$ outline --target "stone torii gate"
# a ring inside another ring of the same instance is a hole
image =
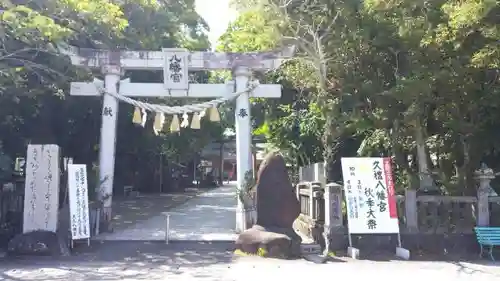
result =
[[[109,93],[132,97],[210,98],[226,97],[236,92],[245,91],[249,85],[252,71],[267,71],[278,67],[284,59],[291,58],[294,51],[294,47],[288,47],[280,51],[243,53],[190,52],[184,49],[164,49],[160,51],[117,51],[78,49],[70,47],[64,53],[71,58],[72,64],[101,70],[105,81],[83,82],[71,82],[71,96],[98,96],[102,94],[99,89],[103,88]],[[105,94],[103,98],[102,117],[99,157],[99,174],[100,180],[99,193],[99,199],[103,204],[103,219],[109,222],[111,218],[111,205],[113,188],[118,100],[110,94]],[[251,147],[250,97],[269,98],[279,98],[281,94],[281,85],[275,84],[263,84],[257,86],[250,94],[246,93],[239,95],[236,99],[235,117],[236,121],[237,175],[237,190],[243,190],[245,183],[245,175],[253,170]],[[188,70],[232,70],[234,82],[226,84],[189,84],[188,77]],[[164,70],[164,83],[131,83],[127,80],[120,80],[125,70],[160,70]],[[241,232],[246,229],[247,211],[238,197],[238,204],[236,216],[236,232]]]

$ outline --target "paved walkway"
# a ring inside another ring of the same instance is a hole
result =
[[[159,215],[167,211],[188,201],[206,190],[194,188],[186,188],[183,192],[175,193],[147,194],[140,194],[139,196],[127,198],[117,197],[113,198],[112,210],[113,218],[113,229],[116,231],[121,231],[138,223]]]
[[[235,184],[229,184],[203,193],[189,200],[183,204],[168,211],[170,215],[170,240],[205,241],[232,241],[236,239],[235,228],[236,209]],[[157,215],[121,230],[117,230],[113,233],[108,233],[102,234],[96,237],[97,240],[116,240],[121,241],[125,240],[144,241],[165,240],[166,218],[165,213]]]
[[[53,259],[37,260],[0,261],[0,280],[19,281],[40,281],[44,280],[59,281],[100,281],[113,280],[136,281],[154,280],[183,281],[244,281],[267,280],[312,280],[348,278],[354,280],[387,281],[400,281],[413,276],[417,280],[462,281],[475,281],[500,280],[500,263],[487,261],[470,262],[450,261],[401,261],[397,260],[379,261],[343,259],[336,262],[329,262],[325,264],[317,264],[303,260],[286,260],[266,259],[255,257],[234,258],[223,243],[203,244],[188,242],[170,244],[143,242],[118,242],[99,244],[95,241],[91,249],[82,248],[83,253],[60,260]]]

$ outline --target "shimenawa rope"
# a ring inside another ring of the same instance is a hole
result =
[[[108,92],[102,87],[99,89],[101,93],[110,95],[116,98],[121,101],[142,109],[158,113],[163,113],[168,115],[189,113],[200,112],[213,107],[217,107],[218,105],[236,98],[240,95],[245,93],[249,93],[257,87],[259,83],[258,81],[251,81],[246,89],[242,91],[229,94],[227,97],[218,98],[213,100],[201,103],[189,105],[179,106],[170,106],[159,104],[152,104],[140,101],[118,94]]]

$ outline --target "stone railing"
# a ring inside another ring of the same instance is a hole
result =
[[[300,203],[301,209],[301,214],[307,216],[311,219],[322,222],[324,222],[325,211],[324,202],[324,187],[321,186],[319,182],[315,182],[309,183],[304,182],[296,186],[296,191],[297,197]]]
[[[24,197],[24,180],[18,180],[20,181],[5,183],[0,183],[0,246],[4,247],[9,240],[14,236],[22,232]]]
[[[295,228],[305,235],[310,237],[317,242],[324,245],[324,240],[322,237],[325,227],[336,223],[331,219],[342,221],[342,186],[334,183],[325,185],[321,185],[320,182],[303,182],[296,185],[296,194],[301,206],[301,213],[295,224]]]
[[[398,213],[400,224],[400,231],[410,233],[443,234],[455,233],[468,234],[473,232],[473,228],[476,224],[476,220],[481,214],[476,212],[478,201],[476,197],[472,196],[435,196],[423,195],[417,196],[416,190],[407,190],[404,196],[398,196]]]
[[[440,196],[418,195],[416,190],[406,190],[404,196],[399,196],[398,201],[399,218],[401,227],[401,231],[405,231],[409,233],[444,234],[472,234],[474,226],[500,226],[500,221],[497,219],[500,214],[500,198],[493,190],[490,185],[491,180],[496,176],[493,171],[484,165],[483,167],[475,172],[475,179],[478,181],[477,196]]]
[[[483,208],[482,213],[478,207],[479,201],[477,197],[473,196],[447,196],[423,195],[417,196],[415,190],[407,190],[405,195],[401,195],[397,196],[398,213],[401,229],[400,231],[432,233],[472,233],[473,226],[480,225],[478,221],[490,221],[482,226],[492,225],[496,226],[500,226],[500,196],[488,197],[484,204],[488,208]],[[302,215],[310,217],[315,220],[323,223],[327,211],[325,206],[323,210],[315,210],[312,217],[310,210],[302,211]],[[324,193],[316,193],[315,196],[318,201],[324,203],[327,199],[321,198]],[[308,203],[309,196],[302,195],[301,202],[306,199]],[[338,209],[334,215],[337,219],[339,210]],[[316,214],[320,214],[321,219],[317,219]],[[343,220],[343,225],[347,227],[347,222]],[[342,214],[345,218],[345,210],[342,210]],[[306,190],[302,190],[301,194],[305,194]],[[345,203],[342,197],[341,205]],[[335,202],[331,202],[336,206],[339,205]]]
[[[433,239],[451,239],[455,237],[467,235],[471,237],[475,226],[500,226],[500,197],[493,193],[489,183],[494,177],[491,170],[482,169],[475,173],[478,183],[477,196],[452,196],[420,195],[414,190],[406,190],[404,195],[397,195],[397,203],[400,226],[401,235],[433,235]],[[310,237],[318,243],[323,244],[335,240],[335,244],[345,246],[347,230],[346,212],[342,186],[335,183],[322,185],[318,182],[302,182],[296,185],[296,193],[301,204],[301,214],[295,224],[296,229]],[[458,247],[463,241],[457,240],[453,243]],[[420,244],[426,239],[416,238]],[[475,245],[475,242],[472,237],[470,242]],[[411,236],[412,244],[415,237]],[[332,240],[332,236],[337,238]]]
[[[313,163],[315,164],[306,165],[308,166],[299,167],[299,182],[318,182],[323,185],[326,184],[325,171],[325,164],[323,163]]]

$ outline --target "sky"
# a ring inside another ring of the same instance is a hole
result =
[[[196,0],[195,3],[196,7],[196,11],[203,17],[210,27],[209,39],[212,44],[212,48],[215,48],[217,40],[225,31],[230,21],[235,20],[237,13],[233,10],[229,8],[229,4],[230,0]]]

